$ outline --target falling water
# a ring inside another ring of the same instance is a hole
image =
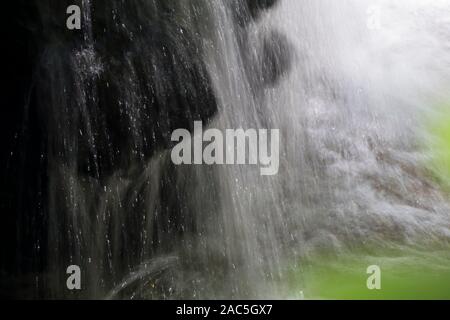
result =
[[[289,200],[291,217],[295,211],[302,222],[303,246],[347,246],[351,240],[361,243],[374,242],[384,247],[396,243],[447,242],[449,233],[449,206],[438,187],[428,180],[422,166],[426,156],[420,145],[421,119],[440,100],[447,99],[450,71],[448,1],[294,1],[285,1],[269,23],[273,23],[289,34],[296,44],[297,62],[289,80],[278,89],[270,93],[272,110],[279,115],[279,125],[285,132],[285,169],[289,176],[283,183],[288,194],[283,197]],[[379,21],[372,25],[373,11]]]
[[[152,65],[150,38],[138,38],[147,20],[161,18],[153,15],[157,1],[141,1],[127,13],[120,12],[120,5],[108,7],[116,28],[122,37],[114,40],[134,43],[129,51],[107,59],[104,53],[115,49],[100,48],[92,30],[101,18],[92,18],[91,0],[83,0],[83,12],[86,29],[67,66],[57,46],[48,52],[50,74],[49,123],[49,169],[49,260],[50,296],[64,296],[65,268],[68,264],[79,264],[84,271],[86,284],[85,297],[132,298],[266,298],[291,297],[286,290],[289,272],[303,269],[302,261],[317,251],[351,252],[356,246],[417,249],[448,245],[450,237],[450,207],[443,190],[428,176],[423,164],[427,155],[420,142],[423,131],[421,119],[437,102],[450,98],[450,1],[376,0],[285,0],[253,21],[239,22],[239,8],[224,0],[198,1],[196,5],[173,5],[180,33],[186,30],[195,35],[192,40],[197,54],[186,53],[180,44],[180,60],[196,57],[202,60],[207,75],[197,75],[200,83],[208,76],[217,104],[217,114],[192,107],[190,120],[206,118],[211,128],[277,128],[281,130],[280,170],[277,176],[260,176],[257,166],[173,166],[163,132],[146,137],[147,106],[151,103],[142,85],[164,76],[159,65]],[[117,127],[106,125],[102,112],[111,112],[99,102],[107,92],[115,92],[122,118],[127,118],[123,137],[110,136],[104,132]],[[286,65],[277,81],[269,81],[262,71],[269,63],[260,55],[268,41]],[[167,99],[167,91],[173,89],[164,82],[154,87],[156,99]],[[175,89],[193,90],[194,78],[186,77]],[[110,72],[118,63],[126,64],[124,73]],[[207,97],[210,89],[198,89],[197,95]],[[157,119],[155,127],[173,128]],[[85,163],[80,157],[80,152],[92,159]],[[135,24],[125,19],[137,13]],[[114,150],[114,141],[120,141],[121,149]],[[68,100],[55,92],[65,92]]]
[[[234,249],[232,253],[242,252],[245,259],[241,266],[248,274],[249,286],[255,290],[249,296],[264,297],[287,297],[283,285],[290,267],[302,269],[301,258],[323,250],[349,253],[356,247],[399,248],[423,248],[447,246],[450,233],[450,204],[438,185],[429,178],[423,166],[427,156],[420,143],[424,128],[421,120],[437,102],[447,100],[450,81],[450,38],[449,1],[294,1],[284,0],[279,7],[253,26],[248,41],[256,53],[261,34],[274,28],[294,43],[295,60],[293,71],[275,87],[261,90],[259,97],[252,94],[251,78],[246,77],[238,41],[233,35],[234,31],[218,4],[215,8],[219,53],[211,68],[222,107],[213,127],[223,128],[268,126],[282,129],[282,164],[278,177],[264,178],[250,169],[237,167],[217,168],[223,221],[218,226],[226,238],[221,244]]]

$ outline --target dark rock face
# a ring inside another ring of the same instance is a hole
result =
[[[285,35],[273,29],[270,33],[265,35],[263,41],[262,55],[261,78],[266,86],[273,86],[284,76],[289,72],[292,62],[292,54],[293,50],[291,45]]]
[[[80,39],[71,39],[56,35],[45,44],[37,79],[40,105],[43,115],[53,115],[44,121],[51,141],[49,148],[50,154],[67,166],[75,165],[81,173],[102,179],[119,170],[127,170],[132,164],[143,163],[157,151],[169,147],[171,134],[177,128],[191,129],[194,120],[208,121],[217,112],[217,105],[204,62],[200,41],[190,26],[184,23],[176,5],[169,6],[167,1],[137,1],[127,3],[119,1],[101,2],[94,1],[84,18],[91,21],[91,25],[86,25]]]
[[[262,13],[276,6],[280,1],[278,0],[243,0],[241,1],[235,1],[228,3],[233,7],[235,16],[238,24],[241,26],[244,26],[249,24],[256,20],[258,20]]]
[[[205,63],[200,36],[197,27],[206,18],[200,1],[154,0],[112,1],[50,0],[16,0],[15,6],[10,11],[19,15],[12,17],[10,38],[4,76],[12,88],[7,96],[2,137],[6,145],[2,159],[2,195],[7,200],[1,205],[6,217],[3,224],[0,273],[8,274],[8,279],[25,274],[31,279],[25,287],[0,294],[23,297],[46,296],[44,284],[35,282],[35,275],[48,271],[47,259],[54,244],[64,257],[72,255],[70,238],[73,232],[63,212],[55,212],[58,237],[58,244],[51,243],[49,221],[55,218],[49,216],[51,203],[62,211],[67,209],[67,195],[59,184],[58,172],[68,170],[90,184],[87,193],[101,193],[103,182],[116,173],[130,177],[129,170],[133,167],[141,167],[160,150],[171,148],[170,136],[173,130],[180,128],[192,129],[194,120],[209,121],[217,114],[217,103]],[[248,25],[259,18],[262,12],[276,5],[276,0],[242,0],[230,3],[238,26],[238,37],[243,55],[247,57],[249,78],[256,88],[272,86],[288,71],[290,63],[290,45],[284,36],[275,31],[263,36],[260,57],[256,62],[249,53],[246,44]],[[159,233],[153,236],[155,251],[172,247],[171,241],[188,228],[190,212],[185,212],[182,195],[172,190],[177,178],[170,175],[170,166],[167,175],[161,182]],[[118,245],[117,249],[130,266],[139,261],[135,248],[142,244],[139,234],[121,234],[119,240],[128,239],[130,246]],[[67,16],[64,11],[71,3],[83,6],[83,29],[79,31],[68,31],[65,26]],[[146,222],[129,215],[122,224],[131,229]],[[50,195],[49,177],[53,177],[60,193]],[[38,288],[31,296],[27,286]]]
[[[278,3],[279,3],[279,0],[261,0],[257,1],[251,0],[247,0],[245,1],[247,4],[249,9],[250,15],[254,18],[258,18],[262,11],[267,10],[273,7]]]
[[[261,34],[257,44],[251,42],[249,39],[248,29],[251,23],[258,23],[261,14],[275,7],[280,2],[277,0],[263,0],[259,1],[245,0],[247,1],[235,2],[231,4],[234,10],[238,33],[237,37],[240,45],[241,54],[246,60],[245,66],[250,83],[255,94],[258,95],[262,89],[275,86],[289,71],[293,60],[293,49],[289,41],[285,35],[276,30],[269,30]],[[255,57],[254,48],[255,44],[259,49]]]

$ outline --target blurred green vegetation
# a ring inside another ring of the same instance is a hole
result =
[[[388,253],[384,255],[346,254],[324,254],[310,258],[302,264],[302,270],[293,271],[289,280],[292,294],[301,290],[305,299],[359,300],[404,300],[408,299],[419,300],[450,300],[450,254],[447,249],[430,253],[409,252],[405,254],[397,254]],[[381,270],[381,290],[369,290],[367,286],[367,279],[371,276],[367,272],[367,268],[372,265],[378,265]]]
[[[430,160],[427,164],[433,175],[446,190],[450,190],[450,103],[439,105],[433,113],[429,117],[426,122],[426,129],[428,138],[425,143],[425,148],[430,150]]]

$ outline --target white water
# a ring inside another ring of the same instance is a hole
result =
[[[315,168],[324,178],[315,177],[318,187],[313,193],[324,207],[325,230],[338,237],[342,234],[362,240],[390,241],[393,236],[397,240],[416,242],[419,234],[430,240],[448,238],[450,212],[447,204],[436,189],[425,181],[420,169],[424,155],[418,147],[423,114],[432,109],[439,100],[448,99],[450,83],[450,1],[285,1],[282,7],[270,20],[289,34],[296,43],[298,52],[297,69],[279,92],[274,92],[272,106],[278,106],[285,118],[280,120],[286,134],[288,160],[287,171],[297,173],[298,182],[307,179]],[[298,170],[294,164],[305,155],[317,157],[314,161],[304,160],[305,167]],[[310,194],[313,188],[309,182],[304,191]],[[373,7],[378,11],[378,17],[372,17]],[[374,30],[372,19],[379,19]]]
[[[235,293],[260,297],[284,296],[283,291],[276,284],[285,278],[286,263],[324,249],[351,252],[351,247],[372,246],[383,249],[401,246],[430,248],[447,245],[450,238],[450,205],[438,186],[427,177],[424,168],[426,152],[421,150],[422,120],[440,102],[450,99],[450,1],[382,1],[284,0],[279,8],[266,16],[253,29],[252,38],[257,45],[258,33],[273,26],[285,33],[294,44],[296,57],[293,72],[275,88],[266,90],[263,99],[255,98],[250,92],[231,25],[224,15],[220,2],[213,5],[217,22],[218,47],[211,69],[222,104],[220,116],[213,125],[220,128],[247,127],[266,125],[281,129],[283,146],[280,174],[275,178],[261,178],[253,170],[232,167],[216,169],[222,206],[218,211],[223,218],[223,223],[214,224],[224,235],[223,245],[230,261],[237,255],[244,257],[240,269],[252,291]]]
[[[219,102],[219,113],[209,126],[220,129],[233,128],[276,128],[281,130],[281,154],[279,175],[272,177],[261,177],[258,167],[240,166],[171,166],[168,152],[153,157],[143,171],[114,174],[103,182],[77,176],[76,168],[57,167],[51,178],[50,228],[55,244],[54,263],[64,267],[67,261],[59,261],[64,245],[72,248],[71,259],[82,262],[88,270],[89,296],[114,298],[129,286],[139,286],[123,297],[243,298],[285,297],[289,270],[301,270],[303,258],[323,249],[350,253],[355,246],[432,248],[448,244],[450,237],[450,205],[440,188],[426,176],[423,164],[427,153],[419,148],[422,131],[421,119],[440,101],[450,99],[450,1],[282,0],[281,5],[250,26],[250,36],[245,40],[250,56],[258,62],[261,34],[272,28],[280,30],[293,44],[294,61],[291,72],[272,89],[255,85],[253,68],[247,65],[238,29],[224,0],[210,0],[207,5],[211,19],[205,22],[204,43],[208,67]],[[131,78],[129,82],[116,79],[119,84],[128,86],[132,110],[139,108],[139,98],[132,95],[137,79]],[[80,92],[87,95],[92,93],[79,77]],[[69,230],[68,245],[63,240],[62,230]]]

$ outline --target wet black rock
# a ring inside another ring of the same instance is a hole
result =
[[[254,18],[258,18],[262,12],[269,9],[273,7],[280,2],[278,1],[280,0],[246,0],[247,5],[251,16]]]
[[[257,25],[262,13],[270,9],[274,9],[280,2],[279,0],[244,0],[246,1],[234,2],[231,5],[236,21],[237,38],[239,43],[242,57],[246,60],[244,64],[250,83],[252,89],[256,95],[261,95],[265,88],[273,87],[285,76],[286,76],[291,68],[294,56],[293,53],[293,47],[287,37],[282,33],[272,28],[268,28],[260,32],[257,41],[250,38],[249,30],[252,23]],[[255,53],[255,48],[258,48]]]
[[[183,24],[178,12],[164,1],[137,1],[131,3],[118,1],[94,2],[87,16],[93,23],[84,27],[81,41],[77,35],[72,39],[55,34],[45,43],[37,74],[37,89],[41,114],[46,116],[42,122],[46,128],[51,142],[49,152],[54,159],[68,166],[76,165],[80,172],[102,179],[119,170],[126,170],[133,164],[143,163],[159,150],[170,147],[171,132],[178,128],[191,129],[194,120],[209,121],[217,111],[217,106],[198,37],[194,32]]]
[[[285,35],[273,29],[272,31],[264,35],[263,44],[262,57],[261,78],[266,86],[274,86],[283,76],[287,75],[291,68],[293,57],[293,49],[291,44]]]
[[[202,38],[196,27],[196,18],[200,25],[205,18],[198,1],[164,0],[103,1],[59,0],[15,0],[11,13],[5,51],[9,57],[4,62],[2,77],[8,83],[2,118],[2,135],[4,148],[2,155],[2,184],[1,189],[3,214],[0,271],[12,280],[14,275],[31,279],[48,272],[49,252],[57,248],[60,260],[67,256],[73,256],[73,247],[67,244],[77,230],[68,221],[68,192],[62,188],[50,188],[53,172],[68,172],[80,182],[95,181],[91,197],[95,197],[103,182],[117,172],[123,173],[125,178],[130,167],[142,166],[159,151],[171,147],[170,138],[172,130],[180,128],[191,129],[194,120],[210,121],[217,114],[217,103],[202,49]],[[289,47],[287,39],[277,32],[269,32],[262,39],[260,58],[256,63],[246,51],[247,65],[258,65],[249,72],[249,78],[255,87],[273,86],[289,69]],[[183,213],[183,196],[173,190],[174,180],[169,173],[161,188],[165,191],[160,200],[164,215],[161,230],[168,230],[162,235],[157,233],[152,240],[160,251],[170,248],[176,236],[186,231],[188,213]],[[278,1],[270,0],[251,1],[243,0],[233,2],[239,41],[244,53],[249,23],[256,22],[264,11],[275,6]],[[72,4],[81,5],[83,12],[82,30],[67,31],[65,9]],[[130,214],[128,232],[119,235],[137,246],[142,245],[138,234],[132,227],[142,222]],[[138,260],[132,246],[119,249],[131,265]],[[46,286],[39,282],[26,285],[37,289],[35,293],[38,297],[46,296]],[[60,241],[55,241],[49,235],[53,226]],[[56,175],[61,185],[67,177]],[[18,291],[7,294],[22,296]],[[57,221],[49,214],[52,209]]]

